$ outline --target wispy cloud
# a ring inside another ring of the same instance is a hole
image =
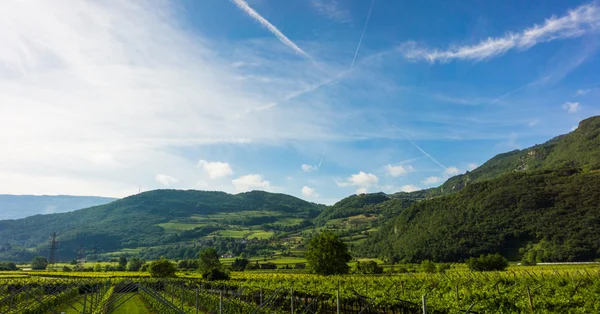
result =
[[[396,127],[395,128],[400,131],[407,141],[416,148],[420,151],[431,160],[435,163],[441,167],[445,170],[447,169],[447,167],[440,163],[440,162],[425,151],[419,146],[415,143],[406,135],[404,131]]]
[[[243,11],[272,33],[284,44],[292,49],[299,54],[310,58],[310,55],[303,50],[299,47],[292,41],[286,36],[276,27],[263,17],[259,13],[249,6],[247,2],[243,0],[231,0]]]
[[[432,50],[421,47],[414,42],[409,42],[402,45],[400,50],[406,58],[417,60],[426,60],[432,63],[437,62],[449,62],[453,60],[474,60],[479,61],[489,59],[503,54],[512,49],[517,49],[526,50],[538,44],[563,39],[579,37],[589,33],[598,31],[600,27],[600,9],[595,2],[577,7],[561,17],[550,17],[541,25],[535,25],[520,32],[516,33],[509,33],[502,37],[489,38],[474,45],[452,47],[446,50]]]
[[[581,107],[579,102],[567,102],[561,106],[561,107],[569,113],[575,113],[580,110]]]
[[[363,29],[353,58],[351,65],[351,70],[353,68],[361,45],[370,19],[373,7],[375,0],[372,0],[371,3]]]
[[[155,176],[155,181],[165,186],[169,186],[170,185],[178,182],[179,181],[175,178],[171,176],[163,174],[159,174]]]
[[[351,21],[351,16],[349,10],[342,8],[339,0],[311,0],[310,4],[312,8],[316,10],[320,14],[334,21],[341,23],[346,23]]]

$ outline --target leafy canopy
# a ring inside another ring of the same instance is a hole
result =
[[[46,258],[41,256],[38,256],[34,257],[31,264],[31,268],[34,270],[43,270],[47,268],[48,262]]]
[[[152,277],[159,278],[175,277],[176,269],[176,265],[165,259],[161,259],[150,263],[149,267],[149,271]]]
[[[323,232],[311,239],[307,246],[305,254],[308,264],[308,268],[311,272],[323,275],[345,274],[349,272],[349,267],[347,264],[351,259],[347,246],[338,236],[331,232]]]

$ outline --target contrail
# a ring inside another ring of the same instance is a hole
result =
[[[442,164],[426,152],[416,144],[406,135],[404,131],[396,127],[395,128],[400,131],[407,140],[415,147],[419,150],[426,156],[434,162],[440,166],[445,170],[447,170],[447,167]]]
[[[323,158],[321,158],[319,162],[317,167],[320,168],[323,160]]]
[[[351,70],[353,67],[358,53],[364,36],[369,22],[372,10],[374,3],[375,0],[372,0],[365,24],[363,28],[361,36],[355,52],[355,54],[351,64]]]
[[[310,58],[310,56],[287,37],[272,24],[252,8],[248,4],[245,0],[231,0],[239,8],[266,28],[272,33],[284,44],[291,48],[299,54],[304,56]]]

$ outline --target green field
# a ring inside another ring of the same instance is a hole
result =
[[[263,231],[259,232],[254,232],[246,237],[249,239],[268,239],[272,237],[274,233],[272,232]]]
[[[110,313],[117,314],[140,314],[155,313],[143,300],[140,295],[135,295],[125,303],[121,305],[112,312]]]
[[[190,223],[170,222],[166,222],[168,223],[163,223],[156,225],[168,231],[169,230],[190,230],[199,227],[205,226],[207,224],[201,223]]]

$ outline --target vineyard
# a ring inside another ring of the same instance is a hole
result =
[[[246,272],[232,273],[232,280],[221,282],[203,282],[197,273],[180,273],[177,278],[161,280],[148,278],[146,273],[117,272],[111,273],[99,273],[25,272],[6,276],[0,272],[0,313],[117,313],[119,309],[136,300],[146,306],[145,313],[343,313],[351,314],[366,313],[423,313],[423,307],[430,313],[599,313],[600,305],[597,301],[600,294],[600,270],[596,268],[513,270],[502,272],[479,272],[453,271],[432,274],[420,273],[409,273],[378,275],[350,275],[325,277],[307,274],[291,274]]]

